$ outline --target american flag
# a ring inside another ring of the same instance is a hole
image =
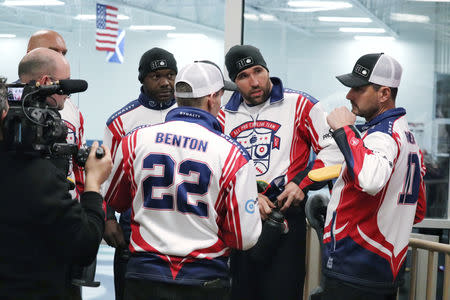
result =
[[[97,2],[96,7],[96,50],[103,51],[110,51],[114,52],[117,38],[118,34],[118,21],[117,17],[118,9],[115,7],[108,5],[98,4]]]

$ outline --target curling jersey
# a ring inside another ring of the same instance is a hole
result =
[[[142,86],[138,99],[130,102],[122,108],[115,112],[107,121],[105,129],[103,143],[109,147],[110,147],[113,161],[115,157],[115,152],[123,137],[137,127],[144,125],[150,125],[164,122],[167,114],[170,110],[177,106],[175,99],[169,101],[164,103],[161,103],[152,99],[144,93]],[[124,233],[126,242],[128,242],[131,231],[129,217],[129,212],[123,212],[120,217],[120,224]],[[115,218],[114,212],[109,208],[105,208],[107,219]],[[104,195],[108,187],[106,182],[102,187],[102,194]]]
[[[218,119],[225,133],[229,135],[246,148],[255,164],[257,179],[273,184],[275,179],[282,182],[282,186],[291,181],[296,182],[303,189],[313,183],[307,176],[307,171],[303,172],[307,167],[311,149],[317,154],[313,169],[340,163],[343,161],[342,155],[333,140],[326,119],[326,114],[317,100],[306,93],[289,89],[283,87],[281,80],[275,77],[270,77],[273,84],[269,100],[264,102],[259,110],[253,113],[247,109],[240,92],[234,92],[229,101],[219,112]]]
[[[324,233],[323,271],[325,275],[353,284],[390,293],[396,288],[400,269],[406,258],[409,238],[413,224],[419,222],[424,218],[426,206],[424,178],[425,170],[422,154],[408,126],[403,107],[386,111],[366,124],[357,126],[362,135],[361,139],[354,126],[346,126],[335,131],[333,135],[345,158],[345,162],[340,175],[335,184],[327,212]]]
[[[60,111],[61,117],[67,126],[68,132],[66,139],[68,144],[76,144],[79,148],[86,144],[84,136],[84,120],[82,115],[78,108],[72,101],[69,97],[65,102],[63,110]],[[68,176],[75,185],[75,189],[69,191],[71,192],[72,198],[80,200],[80,196],[84,190],[84,169],[78,166],[71,158],[69,168],[69,172]]]
[[[109,147],[110,147],[113,159],[118,145],[123,137],[137,127],[142,125],[163,123],[167,114],[171,109],[177,106],[174,99],[164,103],[157,102],[146,95],[141,86],[141,92],[137,100],[132,101],[114,113],[107,121],[104,136],[103,143]]]
[[[174,108],[168,114],[165,123],[142,127],[125,136],[116,150],[116,156],[108,190],[105,198],[109,205],[120,212],[132,207],[131,224],[132,230],[130,248],[132,255],[128,264],[126,277],[190,285],[201,285],[209,280],[221,279],[228,283],[228,266],[227,261],[231,248],[248,249],[256,243],[261,230],[253,163],[245,150],[227,136],[222,134],[217,120],[206,111],[190,107]]]

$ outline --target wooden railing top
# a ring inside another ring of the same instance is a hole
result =
[[[450,245],[448,244],[439,243],[420,239],[414,238],[410,238],[409,241],[409,246],[416,248],[430,250],[440,252],[442,252],[450,255]]]

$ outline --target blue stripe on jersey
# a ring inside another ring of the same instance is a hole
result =
[[[228,282],[228,257],[221,257],[213,259],[197,259],[193,262],[188,263],[184,263],[175,278],[173,278],[169,263],[165,261],[155,253],[145,252],[147,253],[134,253],[127,264],[126,278],[132,278],[149,280],[154,281],[190,285],[201,285],[206,282],[217,279],[222,279],[226,282]]]
[[[247,161],[248,161],[252,158],[251,157],[247,150],[244,146],[239,143],[234,139],[229,136],[222,133],[220,135],[229,142],[233,144],[234,146],[238,147],[242,156],[244,156]]]
[[[336,242],[336,248],[332,242],[324,244],[323,250],[322,271],[328,276],[343,280],[350,283],[376,288],[394,288],[398,283],[398,279],[394,282],[393,276],[390,264],[387,260],[372,252],[364,248],[347,236]]]
[[[208,112],[201,109],[190,107],[180,107],[172,109],[167,115],[166,118],[166,122],[171,121],[182,121],[194,123],[198,124],[204,127],[222,137],[234,145],[239,148],[241,154],[249,161],[251,157],[245,148],[239,143],[227,135],[226,135],[221,132],[221,128],[217,118],[216,118]]]
[[[344,127],[342,127],[333,132],[333,137],[334,139],[345,159],[347,165],[347,169],[349,172],[352,178],[355,178],[353,170],[354,166],[354,161],[353,154],[351,150],[350,146],[348,143],[348,138],[346,133]],[[352,125],[350,125],[350,128],[352,128]],[[359,138],[359,135],[356,136]]]
[[[364,131],[368,130],[367,134],[375,132],[382,132],[392,136],[393,128],[393,124],[395,120],[402,116],[406,114],[405,108],[395,108],[387,111],[379,115],[370,121],[362,125],[356,125],[356,126],[360,132],[364,132]]]
[[[292,89],[288,88],[285,88],[284,92],[287,93],[293,93],[298,94],[304,97],[308,100],[313,104],[315,104],[319,102],[318,100],[309,94],[305,92]]]
[[[138,100],[138,99],[135,100],[130,102],[126,105],[111,115],[107,121],[106,124],[108,126],[117,118],[122,115],[140,106],[141,105]]]
[[[171,110],[166,116],[166,122],[171,121],[182,121],[194,123],[198,124],[218,134],[222,133],[221,127],[217,119],[211,114],[205,110],[192,107],[178,107]]]

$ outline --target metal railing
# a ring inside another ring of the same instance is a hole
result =
[[[409,300],[415,300],[416,289],[417,279],[418,249],[423,249],[428,251],[427,278],[428,278],[426,286],[426,300],[432,300],[433,289],[432,285],[434,281],[430,279],[434,276],[433,271],[434,260],[435,256],[435,252],[439,252],[445,254],[445,268],[444,272],[443,295],[442,300],[450,300],[450,245],[429,241],[419,239],[415,238],[409,238],[409,245],[412,249],[411,266],[410,289]]]
[[[443,286],[443,300],[450,300],[450,245],[414,238],[409,238],[409,246],[412,250],[410,274],[410,283],[409,300],[415,300],[416,298],[417,275],[418,263],[418,249],[422,249],[428,251],[427,275],[426,292],[426,300],[433,300],[433,286],[434,280],[432,280],[433,276],[437,276],[437,274],[433,273],[433,267],[436,252],[443,253],[445,257],[444,279]],[[312,255],[320,255],[320,252],[312,251],[311,252],[310,245],[307,246],[306,265],[306,275],[303,299],[307,299],[312,290],[310,287],[310,281],[314,284],[319,283],[321,274],[320,265],[319,263],[318,270],[312,274],[308,271],[310,268],[309,263]],[[311,226],[307,223],[307,239],[308,243],[311,242],[311,235],[313,230]]]

